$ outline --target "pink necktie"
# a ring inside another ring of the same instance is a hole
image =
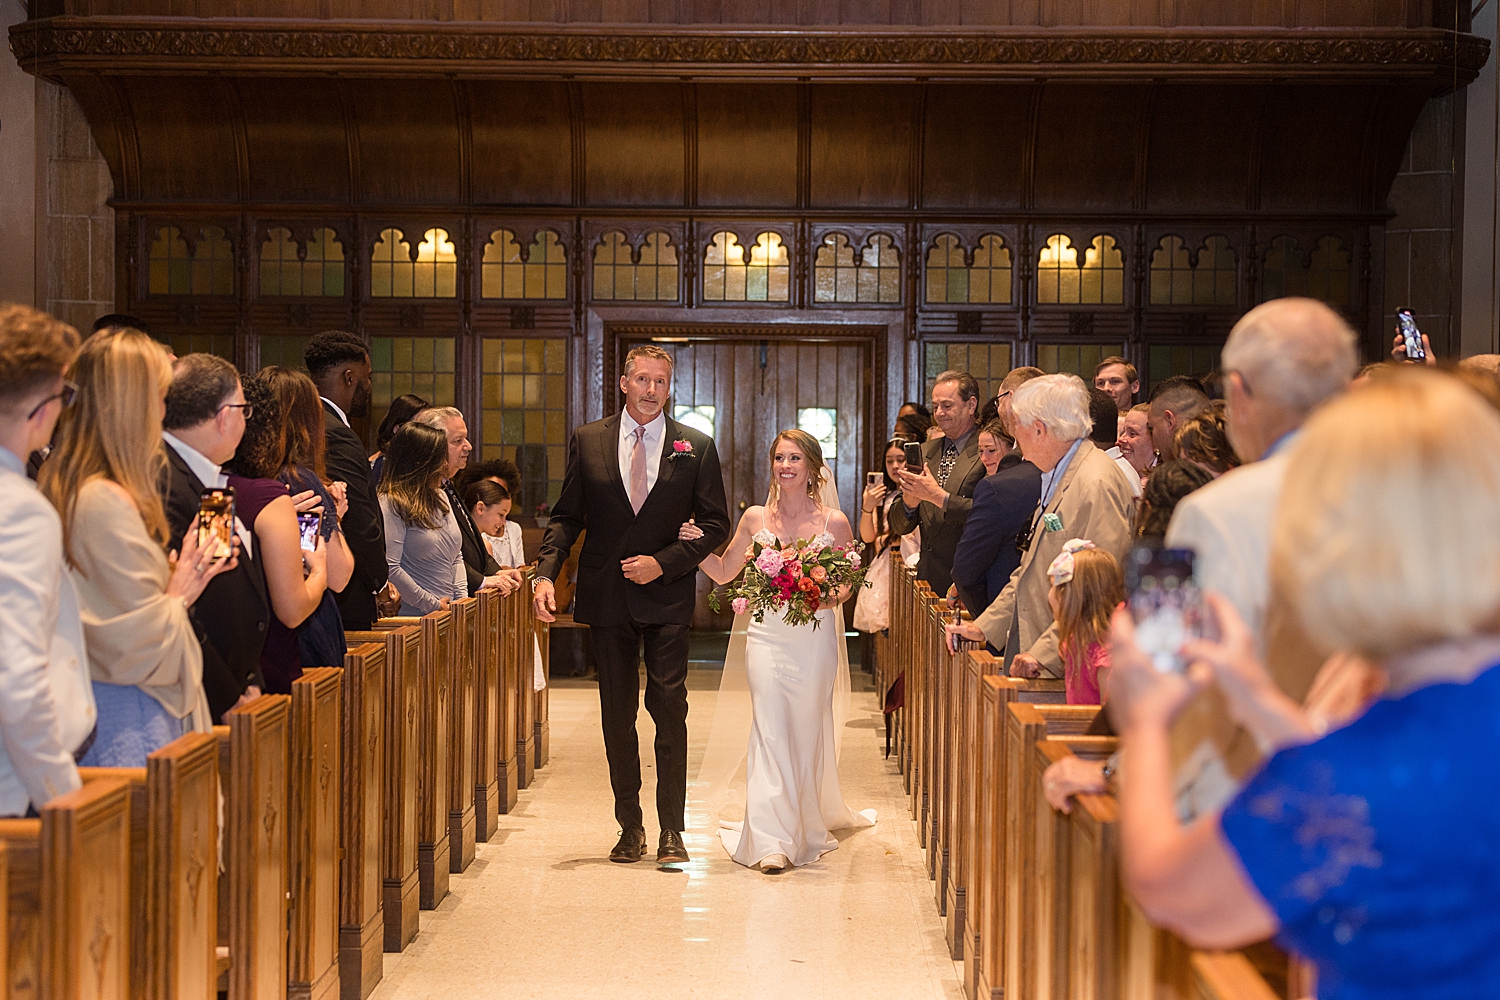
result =
[[[646,459],[644,447],[645,426],[637,426],[631,448],[630,464],[629,496],[634,511],[638,513],[644,503],[648,493]]]

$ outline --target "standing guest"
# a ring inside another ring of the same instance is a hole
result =
[[[894,545],[906,566],[916,565],[920,555],[920,531],[900,536],[892,535],[889,529],[889,511],[900,499],[900,489],[895,477],[905,466],[904,439],[896,437],[888,441],[884,451],[880,481],[866,487],[862,494],[859,527],[860,540],[873,547],[866,587],[857,596],[852,623],[858,631],[875,632],[889,626],[890,572],[888,553]]]
[[[442,488],[459,527],[462,539],[462,554],[469,597],[475,595],[500,568],[489,552],[468,514],[452,479],[466,466],[473,447],[468,438],[466,423],[461,412],[454,407],[435,407],[423,411],[412,420],[443,432],[448,444]]]
[[[361,339],[343,331],[325,331],[311,338],[304,352],[304,363],[319,393],[325,412],[327,474],[330,479],[346,483],[347,510],[340,525],[354,560],[354,575],[336,598],[347,631],[369,630],[378,616],[375,597],[388,583],[381,513],[370,474],[365,446],[349,425],[348,418],[367,416],[372,392],[371,367],[367,349]]]
[[[931,422],[932,417],[931,411],[926,406],[919,402],[913,401],[906,401],[897,411],[897,419],[914,414],[921,417]]]
[[[985,472],[979,460],[976,420],[979,405],[977,381],[968,373],[949,369],[938,376],[932,391],[933,407],[942,436],[929,441],[923,449],[925,463],[922,469],[903,468],[896,474],[902,490],[902,503],[891,508],[890,529],[899,536],[920,528],[922,533],[922,549],[917,571],[918,578],[929,583],[938,594],[946,594],[952,583],[951,569],[954,553],[971,507],[974,488]]]
[[[1494,905],[1500,883],[1492,858],[1500,808],[1492,794],[1494,721],[1500,716],[1500,637],[1500,533],[1500,417],[1471,391],[1436,373],[1414,367],[1335,400],[1313,416],[1285,460],[1272,544],[1276,580],[1316,653],[1345,650],[1382,666],[1390,685],[1384,696],[1350,724],[1326,733],[1272,680],[1231,603],[1211,599],[1223,641],[1193,643],[1184,653],[1200,661],[1188,676],[1158,672],[1135,645],[1127,615],[1116,616],[1111,707],[1129,761],[1121,775],[1121,875],[1148,918],[1200,948],[1231,949],[1271,937],[1317,964],[1317,996],[1326,999],[1491,997],[1500,978],[1500,913]],[[1169,723],[1190,695],[1209,675],[1271,755],[1227,805],[1183,822],[1174,803]],[[1226,358],[1231,394],[1262,386]]]
[[[300,512],[321,513],[321,536],[326,549],[328,584],[318,607],[297,629],[300,660],[302,667],[342,665],[348,646],[335,594],[346,587],[354,572],[354,562],[340,525],[347,511],[347,484],[327,480],[325,414],[314,385],[305,373],[280,366],[268,366],[258,373],[276,399],[283,415],[285,450],[282,467],[277,478],[287,486]]]
[[[391,403],[384,418],[378,428],[376,438],[376,451],[369,456],[373,481],[378,484],[381,476],[385,452],[395,431],[418,413],[433,404],[419,396],[408,393],[396,397]]]
[[[995,649],[1004,650],[1013,676],[1063,676],[1064,666],[1058,647],[1057,629],[1047,598],[1051,585],[1047,570],[1069,537],[1086,537],[1121,561],[1129,547],[1135,500],[1118,467],[1086,437],[1091,429],[1088,390],[1078,376],[1061,374],[1035,378],[1017,389],[1012,399],[1012,429],[1022,453],[1041,473],[1039,500],[1017,544],[1023,551],[1018,568],[997,598],[975,621],[947,627],[949,632],[973,640],[985,640]]]
[[[235,565],[234,545],[226,551],[219,542],[200,550],[195,520],[180,539],[180,551],[169,555],[170,529],[158,487],[167,470],[160,425],[173,372],[167,351],[147,335],[133,330],[92,337],[83,347],[71,370],[78,387],[78,403],[63,416],[57,448],[42,469],[39,488],[60,514],[69,575],[77,595],[98,715],[97,736],[80,765],[144,768],[147,755],[189,731],[209,732],[213,721],[202,684],[202,653],[188,611],[212,578]]]
[[[1010,451],[996,464],[996,468],[975,486],[973,506],[955,553],[951,572],[958,596],[970,613],[977,617],[999,596],[1021,559],[1014,540],[1028,523],[1035,509],[1041,488],[1041,472],[1018,453]],[[994,434],[1005,432],[1002,426],[987,425],[986,430]]]
[[[73,402],[77,388],[62,376],[79,350],[78,332],[42,313],[22,305],[0,304],[0,651],[0,707],[0,816],[17,817],[81,786],[74,758],[84,750],[96,720],[76,595],[64,569],[61,521],[25,474],[25,457],[49,442],[61,412]]]
[[[131,329],[150,334],[151,330],[150,324],[139,318],[128,314],[118,313],[110,313],[96,319],[92,326],[91,335],[100,333]]]
[[[912,413],[898,418],[895,424],[893,435],[907,441],[918,442],[926,442],[929,438],[929,431],[935,426],[930,418],[921,414]]]
[[[1123,455],[1118,446],[1118,429],[1124,419],[1111,409],[1116,403],[1109,394],[1094,388],[1090,392],[1090,413],[1093,423],[1090,438],[1121,470],[1135,497],[1139,499],[1141,495],[1141,477],[1134,467]]]
[[[1179,459],[1164,463],[1155,470],[1147,482],[1138,510],[1135,534],[1145,542],[1163,543],[1169,524],[1178,504],[1189,494],[1213,481],[1216,477],[1201,465]]]
[[[447,607],[450,601],[468,596],[467,576],[462,557],[462,537],[454,509],[443,491],[449,456],[449,442],[444,432],[413,420],[398,430],[392,439],[383,476],[378,488],[387,547],[388,573],[401,596],[400,615],[419,616]]]
[[[248,408],[244,433],[233,459],[225,467],[230,472],[228,484],[235,489],[236,513],[248,526],[264,572],[272,615],[259,662],[268,693],[288,694],[302,667],[296,630],[319,608],[328,585],[327,547],[319,537],[312,552],[301,548],[297,506],[285,483],[278,479],[286,461],[286,428],[281,406],[265,379],[254,375],[241,380]],[[310,508],[318,502],[316,494],[303,502]]]
[[[1208,408],[1210,401],[1197,381],[1187,376],[1173,376],[1156,385],[1152,390],[1147,419],[1153,446],[1162,461],[1177,457],[1175,450],[1174,437],[1178,428]]]
[[[986,476],[993,475],[997,472],[1003,460],[1014,452],[1015,441],[1005,429],[1002,423],[997,416],[988,422],[980,425],[978,440],[978,454]]]
[[[1059,650],[1064,664],[1065,691],[1067,704],[1103,705],[1110,660],[1107,644],[1112,613],[1125,599],[1125,587],[1119,563],[1110,553],[1097,549],[1090,540],[1074,538],[1068,541],[1047,569],[1051,584],[1048,599],[1057,628]]]
[[[1093,387],[1108,394],[1115,405],[1119,415],[1123,415],[1131,409],[1135,395],[1140,389],[1139,375],[1136,367],[1120,356],[1110,356],[1102,360],[1096,367],[1093,382]]]
[[[203,489],[227,487],[228,479],[221,467],[233,457],[244,433],[247,408],[237,370],[227,360],[205,353],[192,353],[175,361],[163,422],[168,466],[164,498],[171,537],[181,537],[198,513]],[[258,696],[265,688],[259,665],[270,621],[270,607],[260,555],[238,511],[235,526],[240,545],[237,565],[211,580],[190,613],[203,653],[203,684],[213,718],[218,724],[224,712]]]
[[[1135,472],[1138,479],[1144,482],[1158,459],[1150,434],[1148,419],[1150,404],[1144,403],[1135,406],[1121,418],[1119,435],[1116,441],[1116,447]]]
[[[1216,402],[1203,412],[1184,423],[1175,433],[1174,448],[1179,458],[1201,467],[1215,478],[1239,466],[1240,462],[1228,438],[1225,404]]]

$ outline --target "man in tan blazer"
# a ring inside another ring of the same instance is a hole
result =
[[[1042,493],[1021,563],[1000,595],[975,622],[948,627],[966,639],[985,639],[997,649],[1005,649],[1012,676],[1063,676],[1063,666],[1048,596],[1051,584],[1046,570],[1069,538],[1087,538],[1122,561],[1131,546],[1135,501],[1131,487],[1118,465],[1088,439],[1092,426],[1087,388],[1078,376],[1060,374],[1034,378],[1017,390],[1012,398],[1013,427],[1020,452],[1043,472]]]

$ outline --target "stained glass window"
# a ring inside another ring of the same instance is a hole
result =
[[[413,393],[436,405],[453,405],[455,400],[455,337],[380,337],[371,339],[372,382],[373,386],[372,413],[382,416],[394,398],[405,393]]]
[[[342,296],[344,292],[344,251],[333,230],[326,228],[315,229],[303,252],[288,229],[278,227],[270,230],[260,252],[259,284],[261,296]]]
[[[515,461],[522,474],[523,495],[515,501],[515,512],[531,517],[541,503],[550,504],[559,497],[566,463],[567,435],[567,341],[560,338],[486,338],[482,350],[482,406],[480,448],[485,459],[504,457]]]
[[[601,300],[675,301],[678,297],[678,259],[668,233],[652,232],[646,235],[639,248],[637,262],[634,251],[623,232],[613,231],[604,234],[595,249],[594,262],[593,299]]]
[[[772,232],[759,233],[747,257],[734,232],[715,233],[706,251],[703,281],[703,300],[708,301],[769,301],[784,302],[790,300],[790,270],[788,253],[779,235]]]
[[[1048,304],[1122,304],[1124,283],[1123,256],[1112,236],[1097,235],[1083,251],[1083,259],[1080,264],[1078,250],[1066,235],[1056,234],[1049,237],[1039,252],[1038,263],[1038,302]]]
[[[304,353],[309,337],[301,335],[260,335],[259,340],[261,366],[277,365],[296,370],[305,370]]]
[[[217,226],[206,226],[200,232],[191,251],[180,230],[175,227],[158,228],[148,250],[148,293],[152,295],[232,295],[234,291],[234,266],[232,246],[224,230]]]
[[[173,333],[169,335],[153,335],[157,339],[168,346],[176,357],[181,357],[193,353],[205,353],[212,354],[234,363],[236,359],[235,354],[235,339],[233,334],[188,333]]]
[[[937,376],[947,370],[966,371],[975,377],[980,387],[981,405],[998,394],[1000,383],[1012,368],[1012,346],[1008,343],[953,343],[927,342],[924,351],[924,373],[925,399],[929,400]]]
[[[1342,241],[1332,236],[1321,237],[1311,255],[1308,277],[1308,294],[1331,305],[1347,307],[1351,300],[1351,280],[1350,255],[1344,248]]]
[[[1216,345],[1154,345],[1149,348],[1147,374],[1152,385],[1172,375],[1188,375],[1201,376],[1213,371],[1219,366],[1220,347]]]
[[[899,303],[901,299],[900,265],[899,254],[890,237],[883,234],[876,234],[858,254],[844,235],[835,233],[825,237],[816,254],[814,268],[816,302],[875,303]]]
[[[964,250],[957,237],[951,234],[943,234],[936,239],[928,253],[926,277],[925,298],[928,303],[979,304],[1008,304],[1011,300],[1012,266],[1010,252],[1002,237],[992,234],[982,236],[974,252],[973,267],[967,264]]]
[[[537,232],[524,258],[514,233],[506,228],[492,232],[481,262],[481,295],[486,298],[513,299],[565,299],[567,284],[567,254],[556,233],[549,229]]]
[[[1153,305],[1233,305],[1237,302],[1235,256],[1226,237],[1216,235],[1208,238],[1197,252],[1196,262],[1183,240],[1175,236],[1164,237],[1152,254],[1150,276],[1150,300]]]
[[[1264,256],[1261,280],[1261,300],[1265,301],[1282,297],[1307,295],[1307,272],[1297,240],[1290,236],[1280,236],[1273,239]]]
[[[383,231],[373,250],[371,266],[371,296],[376,297],[451,298],[456,296],[457,261],[456,249],[445,229],[437,228],[427,230],[418,246],[415,261],[411,257],[410,246],[401,230],[392,228]]]
[[[1070,373],[1079,375],[1090,385],[1097,367],[1104,358],[1123,354],[1123,345],[1116,344],[1042,344],[1037,346],[1037,367],[1048,373]]]

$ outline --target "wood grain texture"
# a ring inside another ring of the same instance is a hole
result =
[[[498,829],[499,802],[499,762],[501,691],[500,633],[503,600],[497,589],[485,588],[476,595],[477,603],[475,653],[477,674],[474,695],[475,738],[473,745],[473,791],[477,842],[488,842]]]
[[[478,601],[471,596],[450,603],[453,658],[453,684],[451,696],[451,723],[446,751],[449,757],[447,820],[449,829],[450,873],[457,874],[466,869],[475,856],[476,821],[475,816],[475,751],[478,678],[479,635]]]
[[[41,933],[40,998],[127,998],[130,990],[130,797],[128,781],[104,778],[51,801],[42,808],[40,839]]]
[[[342,774],[340,780],[339,936],[338,953],[341,1000],[364,1000],[380,980],[383,972],[382,847],[386,776],[385,734],[386,650],[384,643],[371,642],[350,646],[346,654],[342,679]]]
[[[329,1000],[339,995],[339,903],[338,899],[340,787],[344,777],[342,753],[342,667],[307,667],[291,687],[291,748],[288,772],[288,864],[290,904],[287,996],[300,1000]]]
[[[145,899],[133,901],[132,914],[147,913],[145,940],[150,995],[165,1000],[198,1000],[213,993],[217,979],[216,954],[219,903],[215,876],[218,859],[219,792],[218,741],[211,733],[189,733],[147,756],[146,783],[148,815]]]

